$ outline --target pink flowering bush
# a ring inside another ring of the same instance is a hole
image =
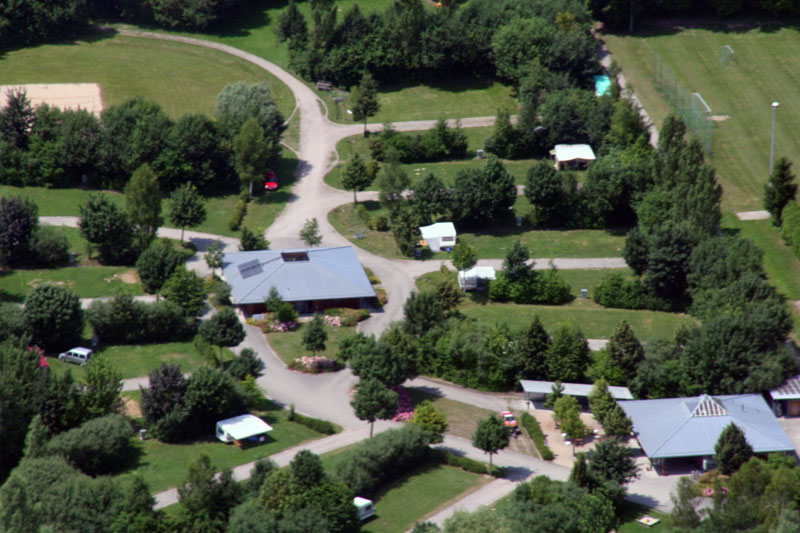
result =
[[[294,360],[289,366],[290,369],[306,373],[316,374],[326,372],[334,372],[339,370],[343,367],[338,361],[322,356],[303,356]]]
[[[329,326],[334,327],[341,327],[342,325],[342,321],[340,316],[335,316],[325,315],[324,318],[324,323]]]
[[[401,386],[391,388],[398,394],[398,407],[397,412],[393,419],[396,422],[402,422],[407,421],[413,418],[414,412],[410,397],[406,389]]]
[[[261,321],[254,321],[253,324],[261,328],[263,333],[284,332],[293,331],[297,326],[297,322],[280,322],[272,320],[263,320]]]

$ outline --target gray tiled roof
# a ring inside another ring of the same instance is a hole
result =
[[[762,396],[757,394],[712,396],[702,395],[698,397],[627,401],[617,402],[631,419],[639,441],[648,457],[655,458],[707,456],[715,454],[714,447],[722,430],[731,423],[735,423],[744,433],[748,442],[756,453],[784,451],[793,451],[795,447],[780,425]]]
[[[295,301],[365,298],[376,296],[374,290],[352,247],[321,248],[286,250],[270,250],[239,252],[225,254],[223,272],[225,279],[229,283],[234,301],[238,304],[262,303],[274,285],[283,299],[290,302]],[[308,261],[283,261],[284,253],[307,253]]]
[[[770,395],[773,400],[783,400],[800,399],[800,375],[789,378],[779,387],[770,391]]]

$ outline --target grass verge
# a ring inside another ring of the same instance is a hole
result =
[[[449,425],[447,433],[467,439],[471,439],[477,427],[477,422],[482,419],[488,418],[493,413],[489,410],[438,396],[414,387],[406,387],[408,392],[413,406],[415,407],[420,403],[426,400],[430,401],[436,408],[447,416],[448,424]]]
[[[392,533],[409,530],[417,521],[422,521],[426,517],[462,498],[467,494],[490,482],[491,478],[468,472],[454,466],[437,465],[424,468],[392,484],[380,493],[376,499],[376,517],[363,525],[362,531],[366,533]]]
[[[0,78],[4,84],[53,83],[100,83],[104,107],[120,104],[133,97],[141,97],[158,102],[173,119],[192,113],[213,114],[216,96],[226,85],[238,81],[254,82],[266,80],[272,87],[274,97],[283,115],[288,117],[295,105],[294,97],[288,87],[266,71],[248,62],[219,51],[179,43],[98,33],[91,33],[76,41],[65,44],[43,45],[5,52],[0,58]]]

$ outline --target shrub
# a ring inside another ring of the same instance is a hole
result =
[[[646,294],[646,290],[644,286],[640,281],[633,279],[627,280],[620,274],[612,274],[603,278],[600,283],[593,288],[593,298],[596,302],[605,307],[631,309],[643,309]]]
[[[48,443],[46,448],[48,453],[62,456],[74,466],[89,475],[95,476],[110,473],[124,466],[130,438],[134,434],[130,424],[123,416],[114,414],[94,419],[84,423],[79,427],[57,435]]]
[[[240,198],[237,202],[235,211],[229,223],[229,229],[232,231],[238,231],[240,228],[245,217],[247,213],[247,203],[246,199]]]
[[[390,221],[388,215],[382,214],[376,217],[374,221],[374,228],[376,231],[383,232],[389,231],[390,227]]]
[[[429,435],[416,425],[409,424],[400,429],[392,429],[371,438],[359,445],[343,460],[336,466],[336,476],[346,484],[357,494],[368,497],[373,496],[382,488],[398,477],[417,467],[426,460],[430,460]]]
[[[294,305],[288,302],[282,302],[279,306],[276,315],[277,321],[281,323],[289,323],[297,321],[298,314],[295,309]]]
[[[87,319],[96,334],[105,344],[128,344],[170,342],[188,340],[195,334],[197,326],[195,318],[186,316],[181,308],[172,302],[162,301],[151,303],[135,301],[131,295],[118,294],[110,301],[94,301],[87,313]]]
[[[782,222],[781,234],[783,239],[786,243],[793,251],[796,256],[800,258],[800,204],[791,201],[783,210],[781,218]]]
[[[69,244],[65,235],[54,228],[46,226],[42,226],[37,229],[34,235],[31,246],[35,262],[46,267],[54,267],[66,265],[69,261]]]
[[[355,209],[355,214],[362,222],[367,228],[372,229],[372,223],[370,214],[367,210],[365,204],[358,204]]]
[[[381,284],[381,280],[376,276],[372,270],[368,268],[364,268],[365,272],[367,275],[369,280],[372,285],[376,285]]]
[[[460,158],[466,155],[468,144],[466,136],[459,127],[453,128],[448,128],[443,120],[440,120],[435,127],[420,134],[402,134],[390,129],[385,130],[370,140],[370,149],[372,158],[379,161],[383,161],[389,152],[393,152],[401,162],[424,162]]]
[[[528,413],[523,413],[520,419],[521,424],[525,428],[540,454],[544,460],[550,461],[554,459],[554,455],[551,449],[544,442],[545,438],[537,419]]]
[[[25,319],[28,331],[32,336],[34,342],[49,351],[74,345],[75,340],[80,338],[83,328],[83,311],[78,297],[72,291],[55,285],[46,284],[36,287],[27,297],[25,303]]]
[[[483,475],[487,473],[488,464],[463,456],[459,456],[448,450],[439,449],[431,450],[438,463],[458,467],[468,472],[474,473]],[[505,477],[507,473],[506,468],[493,465],[490,475],[494,477],[501,478]]]
[[[388,296],[387,292],[385,288],[380,287],[375,290],[376,296],[372,303],[374,307],[381,308],[388,302]]]
[[[335,372],[342,369],[343,365],[337,361],[323,356],[302,356],[292,361],[288,366],[292,370],[314,374],[329,372]]]
[[[519,304],[542,304],[559,305],[567,302],[571,298],[569,285],[559,276],[555,270],[550,270],[545,272],[529,271],[518,279],[513,281],[507,276],[506,272],[502,271],[497,274],[497,278],[490,283],[489,297],[495,301],[513,301]]]
[[[236,357],[226,366],[225,371],[239,380],[244,380],[248,376],[257,377],[261,374],[265,367],[264,362],[258,358],[256,353],[252,349],[246,348],[241,351],[240,355]]]
[[[306,416],[292,411],[290,420],[325,435],[332,435],[341,432],[341,427],[329,421]]]

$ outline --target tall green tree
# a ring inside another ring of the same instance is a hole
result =
[[[97,193],[90,193],[85,203],[79,206],[80,217],[79,224],[81,236],[87,240],[91,248],[98,249],[101,263],[124,263],[130,259],[133,236],[132,228],[125,212],[110,201],[107,196]]]
[[[588,397],[589,406],[596,420],[604,425],[605,418],[616,405],[616,402],[609,390],[606,382],[601,377],[594,385]]]
[[[408,176],[396,160],[391,160],[388,165],[383,165],[378,174],[377,180],[377,184],[379,191],[379,200],[381,204],[387,208],[392,216],[403,204],[404,197],[403,195],[410,185],[410,180]]]
[[[429,400],[425,400],[415,407],[412,422],[431,435],[431,443],[439,443],[443,442],[443,436],[448,428],[447,415],[437,409]]]
[[[351,403],[355,411],[356,416],[360,419],[370,423],[370,438],[373,434],[374,422],[379,419],[385,420],[393,417],[397,411],[398,399],[398,394],[388,388],[382,383],[376,379],[368,379],[359,383],[356,393]]]
[[[375,115],[381,107],[378,98],[378,85],[370,73],[366,72],[363,76],[358,86],[352,92],[351,96],[353,121],[357,121],[364,120],[364,135],[367,136],[367,122],[368,118]]]
[[[226,307],[207,320],[202,322],[198,330],[198,334],[208,343],[219,347],[219,361],[222,362],[223,358],[223,348],[227,347],[231,348],[237,346],[244,340],[246,335],[244,329],[235,312],[232,308]]]
[[[547,375],[546,355],[551,343],[550,337],[544,328],[537,313],[528,328],[520,332],[517,338],[515,346],[517,353],[522,361],[522,379],[534,379],[543,377]]]
[[[478,258],[478,254],[476,248],[463,240],[458,241],[453,250],[451,257],[454,267],[459,271],[464,271],[470,269],[477,264]]]
[[[632,449],[623,445],[615,439],[609,439],[597,443],[594,449],[588,453],[589,469],[592,475],[603,481],[613,481],[620,485],[624,485],[639,476]]]
[[[225,254],[223,246],[219,241],[215,241],[209,245],[205,258],[207,266],[212,269],[212,273],[216,275],[216,270],[222,268],[224,263],[224,256]]]
[[[225,87],[216,98],[216,104],[214,113],[220,133],[232,141],[236,135],[240,133],[245,122],[250,118],[255,118],[262,131],[263,141],[266,146],[266,158],[270,159],[275,158],[280,150],[280,138],[286,127],[284,120],[273,97],[270,85],[266,82],[251,84],[237,82]]]
[[[473,446],[489,454],[489,470],[492,471],[493,457],[494,454],[508,446],[509,442],[509,433],[503,422],[500,418],[493,414],[488,418],[479,421],[472,439]]]
[[[316,314],[312,320],[306,323],[303,329],[302,340],[304,346],[313,353],[325,350],[325,346],[328,336],[323,319],[320,315]]]
[[[35,114],[26,90],[23,88],[9,89],[7,90],[5,107],[0,112],[0,132],[4,138],[9,140],[17,149],[27,149],[29,140],[35,119]]]
[[[636,337],[629,323],[625,319],[618,324],[609,340],[607,348],[609,356],[609,362],[620,369],[627,380],[634,379],[637,367],[644,359],[645,353],[642,345]]]
[[[167,280],[163,285],[161,294],[167,300],[173,302],[181,307],[189,316],[195,316],[199,314],[205,306],[205,301],[208,295],[204,281],[196,272],[187,270],[184,266],[179,266]]]
[[[791,169],[792,163],[786,157],[781,157],[777,161],[769,181],[764,188],[764,207],[771,214],[774,225],[780,227],[782,222],[781,215],[784,207],[796,197],[798,185],[795,181],[796,177]]]
[[[731,475],[736,471],[753,456],[753,450],[751,446],[747,441],[745,436],[742,430],[732,422],[721,432],[715,447],[715,453],[714,458],[722,474]]]
[[[239,247],[240,251],[268,250],[270,244],[263,234],[263,230],[257,229],[255,233],[246,227],[243,227],[241,232],[240,243]]]
[[[546,359],[549,380],[568,382],[580,382],[591,359],[591,355],[587,342],[582,333],[574,324],[572,327],[566,326],[559,327],[552,336],[551,345],[546,354]]]
[[[530,167],[527,173],[526,184],[524,191],[525,196],[536,210],[536,224],[541,227],[558,227],[565,221],[565,217],[569,212],[566,205],[567,199],[565,194],[561,175],[547,162],[541,162]]]
[[[357,152],[345,168],[342,180],[342,185],[345,189],[349,189],[353,190],[354,204],[357,203],[356,192],[365,190],[372,182],[373,176],[370,175],[364,162]]]
[[[100,355],[93,358],[91,364],[87,366],[85,376],[85,387],[82,397],[82,402],[88,417],[93,418],[100,417],[114,413],[119,406],[120,396],[123,387],[122,376],[111,359],[106,356]]]
[[[404,316],[403,328],[407,333],[418,336],[421,336],[444,321],[444,313],[434,294],[425,291],[420,293],[412,292],[407,299],[403,306]]]
[[[47,351],[68,348],[80,337],[83,331],[83,313],[78,296],[68,289],[56,285],[44,284],[36,287],[28,295],[25,301],[25,322],[34,342]]]
[[[300,232],[300,237],[308,247],[318,246],[322,241],[322,237],[320,233],[318,220],[315,218],[307,219],[303,227]]]
[[[253,181],[258,179],[264,174],[270,154],[269,146],[265,140],[264,133],[256,117],[250,117],[244,122],[239,133],[233,140],[233,146],[235,157],[235,167],[243,187],[248,187],[248,196],[252,199],[253,187]]]
[[[206,209],[202,198],[194,185],[188,182],[174,190],[170,197],[168,204],[170,222],[181,228],[181,243],[183,243],[184,231],[186,227],[192,228],[198,226],[204,222],[206,218]]]
[[[0,266],[7,267],[19,262],[23,259],[29,251],[32,239],[35,235],[38,227],[38,206],[30,200],[19,197],[13,198],[1,197],[0,202]]]
[[[522,244],[520,240],[516,240],[504,259],[503,267],[506,275],[511,282],[520,281],[526,278],[530,272],[532,267],[527,262],[530,258],[529,250]]]
[[[240,487],[234,480],[230,469],[224,470],[221,475],[217,476],[216,469],[207,454],[201,454],[189,464],[186,481],[178,489],[179,500],[186,511],[192,527],[199,527],[202,523],[203,527],[213,527],[223,529],[230,513],[240,501],[242,496]]]
[[[169,241],[161,240],[153,242],[145,251],[141,253],[135,265],[144,290],[150,294],[157,294],[160,290],[166,281],[183,261],[183,257],[173,246]]]

